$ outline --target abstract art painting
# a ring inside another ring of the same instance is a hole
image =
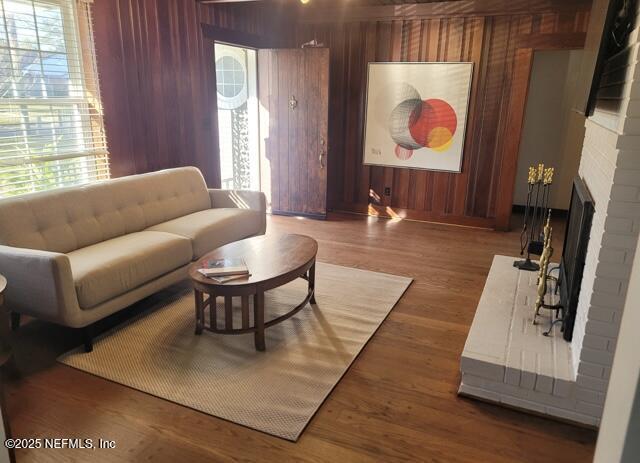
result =
[[[365,164],[456,172],[461,172],[464,139],[473,69],[473,63],[369,63],[368,76],[364,152],[363,159]]]

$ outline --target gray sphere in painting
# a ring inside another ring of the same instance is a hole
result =
[[[418,98],[413,99],[408,99],[401,102],[392,110],[388,123],[390,134],[395,143],[404,148],[414,150],[423,147],[413,138],[409,128],[411,125],[410,121],[411,117],[421,110],[422,104],[422,100]]]
[[[381,89],[377,94],[375,101],[376,111],[373,116],[381,127],[386,127],[391,113],[400,103],[406,100],[417,99],[421,99],[419,92],[412,86],[403,82],[392,82]]]

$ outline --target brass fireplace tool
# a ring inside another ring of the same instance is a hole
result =
[[[514,266],[522,270],[533,271],[539,270],[539,265],[531,260],[531,255],[541,255],[544,249],[543,226],[545,210],[547,212],[550,195],[550,190],[553,180],[554,168],[547,168],[541,163],[536,167],[529,167],[528,178],[528,187],[527,200],[525,208],[523,228],[520,235],[521,249],[521,255],[524,255],[525,248],[527,252],[526,259],[514,262]]]
[[[562,318],[559,318],[559,314],[562,307],[560,304],[549,305],[544,302],[548,287],[547,286],[547,281],[555,281],[557,286],[557,278],[549,274],[548,268],[554,250],[552,244],[552,235],[553,231],[550,222],[551,210],[548,210],[546,223],[543,229],[543,240],[544,246],[541,254],[537,284],[537,296],[535,304],[535,312],[533,321],[533,325],[537,324],[537,317],[541,309],[547,309],[555,312],[555,317],[551,313],[549,329],[542,334],[549,336],[555,323],[562,322]]]

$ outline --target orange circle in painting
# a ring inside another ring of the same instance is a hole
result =
[[[451,106],[445,101],[440,99],[427,99],[414,108],[409,119],[409,130],[412,138],[419,145],[433,149],[437,151],[446,151],[451,146],[453,137],[457,127],[457,117],[455,112]]]

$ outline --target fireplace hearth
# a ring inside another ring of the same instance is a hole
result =
[[[539,274],[514,268],[512,257],[495,256],[464,347],[460,362],[461,378],[459,394],[588,425],[598,425],[602,409],[587,406],[583,399],[592,393],[593,383],[585,383],[583,374],[574,369],[571,341],[594,211],[594,202],[586,186],[579,177],[573,183],[571,202],[560,264],[553,265],[553,273],[559,270],[557,292],[545,290],[542,297]],[[542,301],[548,310],[537,313],[534,306]],[[547,224],[546,240],[550,247],[551,227]],[[543,272],[548,265],[542,265]]]

